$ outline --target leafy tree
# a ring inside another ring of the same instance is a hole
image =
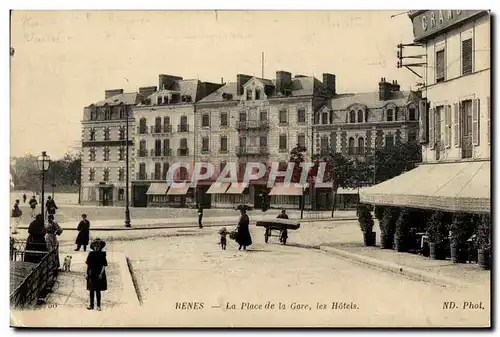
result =
[[[422,152],[420,144],[409,142],[404,143],[400,143],[396,146],[389,146],[375,150],[375,158],[371,157],[371,164],[375,166],[375,183],[383,182],[412,169],[415,168],[417,163],[422,161]]]

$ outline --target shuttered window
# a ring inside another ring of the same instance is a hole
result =
[[[473,60],[473,46],[472,39],[473,38],[462,41],[462,75],[472,73],[473,69],[472,70]]]
[[[458,148],[459,146],[460,148],[461,130],[461,122],[460,124],[461,116],[460,111],[458,103],[454,103],[453,112],[454,114],[453,119],[454,131],[453,129],[454,135],[454,146]]]
[[[445,147],[450,149],[451,145],[451,132],[452,134],[451,127],[451,106],[448,105],[444,107],[445,117],[444,115],[445,121],[445,128],[444,133],[445,139]]]
[[[435,110],[433,107],[431,110],[430,108],[429,123],[429,147],[432,151],[434,149],[435,145],[435,135],[434,131],[435,117]]]
[[[437,83],[442,82],[445,80],[445,51],[443,50],[439,50],[441,51],[436,52],[436,81]]]
[[[419,113],[419,142],[422,144],[426,144],[428,141],[428,136],[429,126],[427,108],[427,104],[426,100],[422,100],[419,104],[419,108],[420,112]]]
[[[480,124],[479,120],[480,112],[479,99],[474,99],[472,102],[472,141],[474,145],[478,146],[480,142],[479,131]]]

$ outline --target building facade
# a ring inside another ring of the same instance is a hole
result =
[[[126,198],[125,194],[127,190],[126,185],[126,150],[127,144],[129,149],[129,163],[133,162],[134,141],[134,120],[132,116],[132,107],[139,102],[141,96],[137,93],[124,93],[123,89],[105,90],[105,100],[92,104],[84,109],[82,124],[82,141],[81,200],[82,204],[108,206],[124,205]],[[129,169],[130,182],[134,174],[133,169]],[[128,117],[128,138],[127,135],[127,115]]]
[[[421,110],[419,121],[419,140],[423,147],[423,163],[414,170],[373,187],[364,190],[361,197],[362,201],[376,204],[399,205],[421,208],[439,209],[451,212],[486,213],[490,212],[490,170],[491,134],[490,127],[491,105],[491,20],[489,11],[473,10],[426,10],[410,12],[409,16],[413,23],[415,42],[421,44],[426,54]]]
[[[275,79],[266,79],[239,74],[235,83],[228,83],[196,104],[197,139],[195,143],[196,157],[211,163],[216,169],[214,176],[217,176],[228,163],[235,163],[238,170],[238,180],[242,181],[247,162],[260,162],[270,168],[271,163],[281,163],[284,170],[290,156],[290,151],[298,144],[305,146],[307,150],[306,157],[311,158],[312,140],[312,124],[314,112],[323,104],[325,99],[335,93],[335,75],[325,74],[323,83],[314,77],[297,75],[292,78],[291,72],[277,71]],[[243,203],[261,208],[263,202],[268,203],[275,207],[298,207],[299,197],[295,192],[290,195],[273,195],[271,189],[267,188],[265,178],[260,181],[253,181],[248,186],[223,186],[228,189],[211,187],[213,181],[206,182],[205,186],[200,186],[199,194],[214,207],[225,207]]]
[[[420,96],[418,92],[408,91],[401,91],[398,81],[388,82],[383,77],[378,84],[378,91],[352,94],[340,94],[326,101],[315,116],[313,130],[315,140],[313,150],[315,154],[340,153],[344,156],[363,161],[369,159],[373,160],[374,150],[389,146],[394,146],[402,142],[417,142],[419,127],[419,108]],[[315,189],[315,208],[331,208],[333,195],[331,189]],[[339,205],[357,202],[357,191],[341,190],[337,200]]]
[[[196,130],[195,123],[195,103],[208,94],[220,87],[220,84],[201,82],[196,79],[185,80],[181,77],[161,74],[159,78],[159,86],[144,87],[139,89],[143,98],[134,108],[134,116],[136,125],[135,150],[135,173],[133,187],[133,206],[138,207],[190,206],[194,204],[195,193],[194,189],[169,189],[167,174],[172,163],[185,163],[193,167],[196,160],[194,143]],[[192,170],[188,168],[182,168],[175,171],[174,180],[190,182]]]

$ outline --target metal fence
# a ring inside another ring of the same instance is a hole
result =
[[[10,302],[11,308],[24,308],[32,306],[36,304],[40,294],[42,291],[51,286],[55,279],[58,266],[58,249],[56,248],[49,252],[45,251],[26,250],[26,241],[19,241],[13,242],[11,239],[10,252],[10,259],[12,263],[25,261],[26,257],[30,255],[33,256],[42,255],[41,259],[33,270],[27,275],[23,281],[10,295]]]

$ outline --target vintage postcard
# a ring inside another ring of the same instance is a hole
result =
[[[491,143],[491,11],[451,9],[447,10],[345,11],[119,11],[91,10],[11,11],[10,52],[11,118],[10,187],[10,322],[13,327],[491,327]]]

